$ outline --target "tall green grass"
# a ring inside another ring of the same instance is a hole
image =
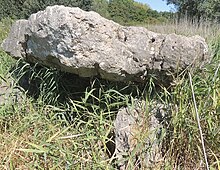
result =
[[[14,63],[15,63],[13,59],[10,57],[4,52],[0,49],[0,83],[1,85],[2,81],[6,81],[6,77],[5,76],[7,75],[11,68]],[[11,19],[2,19],[0,23],[0,45],[2,42],[6,37],[10,30],[10,27],[13,22]]]
[[[28,86],[23,89],[22,100],[16,103],[9,101],[0,107],[0,169],[115,169],[116,160],[112,150],[114,149],[114,142],[112,134],[114,130],[114,120],[118,109],[127,106],[132,106],[135,98],[142,98],[148,103],[146,112],[152,108],[155,100],[159,101],[171,108],[168,122],[164,122],[164,127],[163,131],[164,135],[163,144],[164,160],[157,169],[205,169],[205,162],[201,139],[198,126],[195,105],[192,95],[195,95],[196,103],[199,116],[199,120],[203,134],[208,162],[210,169],[220,169],[220,65],[220,48],[219,25],[203,23],[197,25],[183,21],[182,22],[163,25],[152,25],[147,28],[157,32],[169,33],[174,32],[186,35],[193,35],[198,34],[206,38],[213,56],[212,62],[201,70],[195,71],[192,77],[193,91],[191,87],[188,73],[176,77],[172,87],[162,87],[158,90],[153,81],[148,82],[145,86],[138,86],[134,84],[127,84],[115,83],[97,79],[80,79],[76,76],[60,72],[56,69],[42,68],[37,65],[31,65],[22,61],[15,62],[12,58],[0,50],[0,74],[8,83],[14,79],[18,84],[22,82]],[[133,168],[132,158],[136,153],[143,153],[147,150],[143,147],[145,138],[148,136],[146,129],[142,128],[138,140],[139,145],[128,158],[130,163],[128,167]],[[6,37],[8,32],[11,22],[6,20],[0,23],[0,29],[1,41]]]

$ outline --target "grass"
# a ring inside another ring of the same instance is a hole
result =
[[[0,51],[0,57],[1,55],[0,62],[0,84],[1,84],[3,80],[4,82],[6,77],[5,77],[9,71],[9,70],[15,62],[14,61],[12,58],[7,55],[1,50]],[[3,19],[1,23],[0,21],[0,44],[7,35],[10,29],[10,25],[11,25],[13,21],[9,19],[4,19],[4,21]]]
[[[168,34],[175,33],[181,35],[190,36],[199,35],[205,38],[208,43],[210,43],[210,41],[216,41],[215,37],[219,37],[220,30],[219,28],[219,24],[208,21],[202,21],[198,22],[197,20],[189,22],[187,18],[183,18],[179,20],[179,21],[175,19],[172,20],[167,23],[163,23],[155,25],[146,25],[146,26],[148,29],[153,31],[156,32]]]
[[[0,51],[0,67],[1,83],[6,82],[9,84],[13,80],[19,84],[21,80],[26,82],[29,86],[24,87],[21,100],[17,102],[10,100],[0,106],[0,169],[68,169],[115,169],[115,160],[114,155],[110,157],[109,144],[115,143],[110,136],[114,129],[114,120],[118,109],[124,106],[132,106],[132,102],[135,98],[140,97],[147,101],[146,115],[146,120],[155,100],[159,101],[164,104],[171,107],[169,121],[164,127],[163,132],[165,136],[163,140],[164,161],[156,169],[205,169],[205,163],[204,156],[199,129],[197,122],[197,115],[192,95],[194,94],[204,139],[204,143],[209,166],[210,170],[220,169],[220,61],[220,44],[219,29],[218,25],[209,24],[207,27],[205,24],[196,25],[187,23],[183,20],[180,24],[174,23],[173,24],[148,26],[148,28],[154,31],[166,33],[176,32],[186,35],[193,35],[198,34],[206,38],[212,52],[213,60],[208,66],[194,73],[192,79],[193,91],[190,85],[190,81],[188,75],[176,76],[172,87],[163,87],[155,92],[156,88],[152,80],[143,88],[137,86],[133,84],[126,85],[95,79],[80,79],[76,76],[70,78],[69,74],[62,73],[54,69],[44,68],[40,68],[36,65],[31,65],[20,61],[16,61],[2,51]],[[147,150],[143,147],[144,140],[148,135],[147,128],[142,128],[140,135],[137,139],[139,144],[133,152],[142,153]],[[11,21],[9,20],[3,20],[0,24],[0,40],[2,41],[7,35]],[[132,157],[136,154],[132,153],[128,158],[129,162],[129,169],[133,169]],[[16,84],[10,88],[16,87]],[[38,87],[37,91],[32,90],[37,88]]]

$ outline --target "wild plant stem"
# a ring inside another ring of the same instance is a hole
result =
[[[198,126],[200,134],[201,141],[203,152],[206,165],[206,169],[209,170],[209,165],[208,163],[206,151],[204,141],[202,130],[200,123],[200,118],[198,112],[196,101],[195,97],[194,90],[193,86],[191,73],[189,71],[190,86],[191,86],[193,101],[195,109],[197,121]]]
[[[212,82],[215,82],[216,77],[217,77],[220,66],[220,63],[219,63],[215,72]]]

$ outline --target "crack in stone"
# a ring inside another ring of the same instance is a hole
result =
[[[161,52],[164,46],[164,44],[166,40],[167,34],[162,41],[162,42],[159,48],[158,56],[163,59],[160,59],[161,63],[160,64],[160,69],[162,70],[163,69],[164,61],[164,56],[161,55]]]

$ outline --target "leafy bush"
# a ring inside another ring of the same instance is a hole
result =
[[[111,19],[121,24],[128,25],[132,25],[148,23],[149,24],[159,22],[163,20],[167,20],[167,18],[162,16],[164,13],[163,14],[151,9],[148,5],[136,2],[133,0],[110,0],[108,9],[109,13]]]
[[[31,15],[29,14],[35,13],[41,10],[44,10],[47,6],[58,5],[63,5],[73,7],[79,7],[82,9],[87,10],[87,11],[91,9],[92,4],[92,0],[8,0],[1,0],[0,13],[0,20],[6,17],[9,17],[17,19],[22,18],[27,18]]]

